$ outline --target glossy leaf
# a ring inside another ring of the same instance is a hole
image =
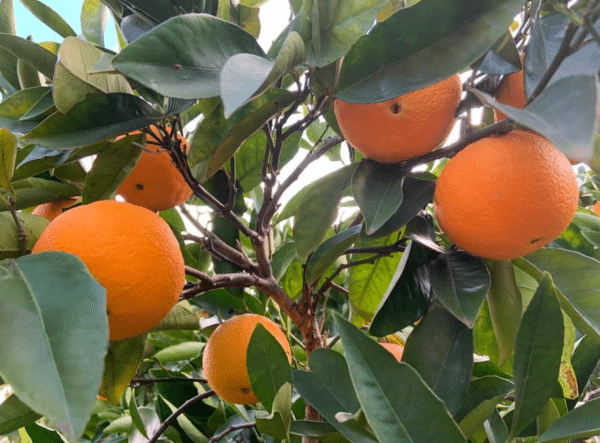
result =
[[[76,439],[82,434],[92,411],[101,380],[103,360],[108,339],[108,324],[106,314],[105,290],[92,277],[83,263],[75,256],[60,252],[46,252],[22,257],[13,261],[8,261],[0,268],[2,292],[11,294],[10,298],[4,297],[1,302],[0,317],[1,328],[12,339],[0,344],[0,374],[12,387],[21,400],[37,412],[46,416],[60,431],[71,439]],[[25,330],[23,324],[29,325]]]
[[[344,190],[349,186],[356,165],[348,165],[323,177],[308,185],[308,189],[302,198],[295,214],[294,221],[293,235],[297,250],[300,257],[305,257],[317,248],[334,222]]]
[[[0,33],[0,46],[18,58],[23,60],[32,67],[40,72],[50,79],[53,79],[54,70],[54,66],[57,60],[57,56],[51,52],[45,49],[41,46],[33,42],[14,35],[4,33]]]
[[[257,425],[257,429],[262,433],[281,440],[289,439],[291,418],[291,399],[292,395],[291,376],[291,369],[290,372],[290,381],[283,384],[275,395],[270,408],[271,412],[268,416],[257,415],[255,419]]]
[[[127,339],[111,342],[104,360],[104,371],[101,385],[98,395],[108,400],[114,404],[119,404],[121,396],[126,390],[137,371],[142,358],[143,353],[146,340],[145,334]]]
[[[350,247],[354,244],[358,237],[362,228],[360,224],[339,233],[329,238],[318,247],[312,255],[306,266],[306,279],[308,284],[314,284],[341,255]]]
[[[269,412],[273,412],[273,403],[281,388],[288,382],[291,387],[292,377],[292,372],[289,364],[287,355],[275,337],[262,325],[258,324],[254,330],[248,345],[246,363],[251,386],[252,390],[260,401]]]
[[[427,312],[432,294],[428,265],[434,257],[431,250],[413,241],[406,247],[401,260],[374,316],[370,325],[369,332],[374,335],[380,337],[394,333],[413,323],[420,318]]]
[[[585,403],[574,409],[553,423],[539,438],[539,443],[552,442],[558,442],[565,439],[584,439],[588,437],[596,436],[600,434],[600,423],[597,418],[600,414],[600,399],[597,398]]]
[[[395,165],[387,165],[367,160],[360,163],[352,179],[352,192],[355,200],[361,210],[365,223],[365,228],[367,235],[372,234],[382,227],[397,211],[403,201],[404,169]]]
[[[515,409],[512,423],[511,436],[515,436],[534,420],[552,394],[558,377],[564,336],[564,329],[562,315],[559,303],[554,291],[552,280],[549,274],[545,273],[535,294],[524,313],[516,338],[514,365],[515,387]]]
[[[8,212],[0,212],[0,260],[7,258],[15,258],[21,255],[18,238],[18,233],[16,225],[12,215]],[[49,222],[42,217],[23,212],[19,212],[18,216],[20,225],[27,238],[25,245],[26,251],[30,251],[33,247],[38,238]]]
[[[172,18],[148,31],[132,42],[113,58],[113,66],[128,77],[157,92],[168,97],[189,99],[215,97],[219,95],[219,72],[227,60],[232,56],[239,53],[247,53],[263,57],[264,53],[256,41],[252,36],[233,24],[207,14],[188,14]],[[180,45],[187,41],[193,41],[194,45]]]
[[[432,443],[467,443],[465,438],[440,399],[431,391],[412,367],[405,363],[397,362],[391,354],[337,314],[333,314],[341,337],[351,377],[363,411],[378,440],[387,442],[410,443],[418,441],[426,441]]]
[[[486,267],[481,260],[466,253],[458,251],[439,255],[431,265],[431,283],[435,297],[458,319],[464,323],[467,327],[472,328],[490,286],[490,277]]]
[[[31,409],[15,395],[11,393],[0,405],[0,435],[5,435],[16,431],[20,428],[32,423],[39,419],[41,415]]]
[[[393,16],[375,26],[370,33],[360,38],[345,57],[340,74],[338,89],[338,97],[346,101],[362,103],[385,100],[430,85],[461,71],[481,57],[506,31],[507,27],[524,4],[521,0],[439,0],[434,2],[422,1],[411,7],[397,11]]]
[[[80,21],[82,32],[87,41],[91,42],[100,46],[104,46],[104,32],[108,18],[109,12],[107,6],[103,4],[100,0],[84,0],[81,10],[80,17]]]
[[[471,330],[446,310],[434,305],[409,335],[402,356],[402,360],[411,365],[439,398],[443,400],[450,413],[454,415],[460,408],[463,393],[469,385],[473,363],[473,334]]]
[[[176,344],[162,349],[154,354],[152,357],[162,364],[191,360],[197,358],[201,353],[204,348],[204,343],[193,341],[188,341]]]
[[[13,182],[12,187],[16,196],[15,207],[17,210],[29,208],[45,202],[52,201],[63,200],[80,194],[79,189],[71,185],[65,183],[37,178],[29,178]],[[5,211],[9,209],[7,204],[5,203],[9,193],[4,189],[0,187],[0,194],[5,198],[0,200],[0,211]]]
[[[55,113],[50,116],[24,137],[25,140],[50,148],[61,149],[79,147],[87,145],[152,124],[165,115],[137,96],[120,93],[107,94],[92,96],[72,107],[67,114]]]
[[[589,161],[593,154],[594,140],[598,127],[596,117],[599,94],[599,85],[595,76],[585,75],[574,75],[556,81],[550,84],[528,105],[524,108],[520,109],[500,103],[490,96],[479,91],[473,91],[481,101],[498,109],[520,124],[542,135],[550,141],[568,157],[574,159],[582,161]]]
[[[304,43],[298,33],[292,32],[287,37],[276,59],[272,61],[254,54],[241,53],[234,55],[227,60],[222,67],[220,77],[220,93],[224,108],[224,112],[226,119],[243,105],[249,102],[251,98],[259,95],[268,89],[279,78],[304,61],[305,55]]]
[[[142,153],[140,147],[133,144],[145,146],[146,140],[145,134],[135,134],[123,138],[115,142],[108,148],[102,151],[95,159],[85,181],[82,197],[83,204],[87,204],[97,200],[108,199],[117,189],[134,167]]]
[[[9,188],[11,187],[11,180],[14,173],[17,155],[17,137],[5,128],[0,128],[0,187]]]

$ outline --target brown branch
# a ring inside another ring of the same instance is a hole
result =
[[[233,432],[237,430],[253,428],[257,426],[255,422],[250,422],[248,423],[244,423],[230,426],[219,434],[215,434],[207,443],[215,443],[219,441],[224,437]]]

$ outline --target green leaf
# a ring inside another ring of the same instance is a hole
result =
[[[481,260],[466,253],[458,251],[454,251],[449,253],[441,254],[431,264],[431,284],[436,297],[454,316],[468,327],[472,328],[487,294],[490,284],[490,276],[484,264]]]
[[[473,334],[471,330],[447,311],[434,305],[409,335],[402,356],[402,360],[412,366],[438,397],[443,400],[450,413],[454,415],[460,408],[463,393],[469,385],[473,363]]]
[[[291,421],[290,432],[291,434],[316,438],[325,443],[345,443],[348,441],[338,432],[335,429],[330,423],[304,420]]]
[[[277,340],[263,325],[257,324],[252,335],[248,346],[246,362],[250,383],[252,390],[268,412],[274,412],[273,408],[273,403],[281,389],[286,383],[290,383],[291,389],[292,373],[286,353]]]
[[[0,343],[0,374],[12,387],[21,400],[37,412],[43,415],[70,439],[76,440],[83,432],[92,412],[101,380],[103,360],[108,339],[108,324],[106,314],[105,290],[92,277],[85,266],[76,256],[60,252],[46,252],[3,262],[0,272],[0,283],[3,293],[10,293],[11,297],[1,299],[0,322],[2,329],[10,339]]]
[[[517,48],[511,33],[508,29],[504,34],[490,49],[481,60],[481,62],[475,64],[480,72],[496,75],[503,75],[519,71],[521,67],[521,62]]]
[[[362,227],[358,225],[339,233],[329,238],[318,247],[312,255],[307,263],[305,272],[307,283],[311,285],[317,282],[318,280],[337,259],[350,247],[355,243],[361,231]]]
[[[104,370],[102,382],[98,395],[106,399],[114,404],[119,404],[122,395],[137,372],[143,353],[146,341],[146,334],[118,341],[111,341],[104,362]]]
[[[556,442],[565,439],[584,439],[590,437],[600,435],[600,423],[597,418],[600,414],[600,399],[596,398],[574,409],[553,423],[539,438],[539,443],[552,442]]]
[[[153,355],[154,359],[163,364],[181,361],[186,361],[194,359],[198,357],[204,348],[204,343],[193,341],[176,344],[162,349]]]
[[[303,41],[297,33],[292,32],[287,37],[275,61],[271,61],[257,55],[242,53],[234,55],[227,60],[222,67],[220,75],[220,93],[223,103],[226,119],[242,106],[265,91],[286,73],[304,61],[305,57],[305,50]]]
[[[293,235],[297,250],[300,257],[305,257],[316,249],[321,242],[332,225],[337,215],[340,202],[345,190],[351,182],[351,178],[356,168],[356,163],[343,167],[323,177],[308,185],[308,189],[302,198],[295,214],[294,221]]]
[[[180,302],[174,306],[164,319],[151,329],[152,332],[156,331],[177,330],[196,330],[200,329],[198,316],[190,308],[188,302]]]
[[[515,436],[532,422],[541,410],[552,393],[558,378],[564,335],[564,329],[561,309],[555,293],[551,277],[548,273],[544,273],[538,289],[523,315],[516,339],[514,363],[515,389],[515,409],[512,423],[511,436]]]
[[[28,114],[36,105],[51,89],[44,87],[37,87],[35,88],[29,88],[19,91],[3,100],[0,104],[0,124],[7,129],[19,132],[26,132],[32,130],[37,124],[37,122],[31,121],[23,121],[22,118]]]
[[[248,53],[263,57],[264,53],[256,41],[252,36],[233,24],[207,14],[187,14],[172,18],[148,31],[132,42],[113,58],[113,67],[128,77],[157,92],[168,97],[191,99],[214,97],[219,95],[219,72],[227,60],[232,56],[239,53]],[[194,45],[181,45],[187,41],[194,41]],[[196,36],[203,36],[199,40]]]
[[[33,42],[14,35],[4,33],[0,33],[0,46],[16,57],[23,60],[32,67],[43,74],[51,80],[54,74],[54,67],[57,61],[57,56],[39,45]]]
[[[147,434],[152,437],[154,436],[161,426],[161,422],[159,417],[154,409],[149,407],[143,406],[138,409],[139,414],[142,421]],[[139,430],[133,428],[133,432],[130,434],[129,441],[134,442],[138,442],[147,441]]]
[[[559,292],[558,294],[562,308],[570,317],[577,328],[581,331],[600,339],[600,312],[597,308],[600,294],[600,262],[594,259],[575,252],[560,249],[548,248],[539,250],[532,254],[526,256],[525,260],[535,266],[534,272],[546,271],[551,274],[555,285]]]
[[[19,399],[16,395],[12,394],[1,403],[0,404],[0,435],[5,435],[16,431],[20,428],[34,422],[42,416],[34,411]]]
[[[594,370],[597,366],[600,359],[600,343],[597,342],[595,336],[587,335],[577,342],[571,360],[574,371],[576,375],[576,379],[579,393],[583,393],[586,386]],[[573,407],[575,402],[569,402],[569,408]]]
[[[17,210],[29,208],[45,202],[63,200],[80,194],[79,189],[75,187],[65,183],[37,178],[29,178],[12,182],[12,187],[16,196],[16,200],[15,207]],[[0,199],[0,211],[7,211],[9,208],[5,202],[9,192],[0,187],[0,193],[4,198],[4,200]]]
[[[0,260],[7,258],[15,258],[21,255],[18,238],[18,233],[16,225],[12,215],[8,212],[0,212]],[[27,238],[25,245],[26,251],[30,251],[42,232],[48,224],[48,220],[25,212],[18,213],[19,222],[23,231]]]
[[[31,13],[63,38],[71,37],[75,37],[78,35],[61,16],[54,10],[38,0],[19,0]]]
[[[150,125],[165,116],[162,112],[152,107],[145,101],[134,95],[119,93],[106,94],[91,96],[71,108],[67,114],[55,113],[50,116],[26,135],[23,139],[52,149],[61,149],[85,146],[133,130]]]
[[[32,423],[24,427],[27,433],[31,439],[32,443],[64,443],[64,441],[61,437],[56,431],[40,425],[36,423]]]
[[[268,54],[273,57],[289,34],[296,32],[303,38],[306,48],[307,62],[310,66],[321,67],[328,65],[346,54],[354,43],[369,30],[387,0],[366,0],[359,2],[350,2],[342,0],[334,0],[328,1],[315,0],[303,2],[292,24],[280,35]]]
[[[361,210],[364,218],[367,236],[372,234],[382,227],[397,211],[403,200],[402,190],[405,176],[403,168],[396,165],[386,165],[369,160],[365,160],[360,163],[352,179],[352,192],[355,200]]]
[[[195,443],[207,443],[209,440],[194,424],[185,414],[181,414],[177,416],[177,423],[189,438]],[[173,414],[178,408],[163,397],[162,396],[161,399],[168,407]]]
[[[467,443],[465,438],[440,399],[427,386],[412,367],[405,363],[395,361],[394,357],[382,347],[337,314],[333,315],[342,340],[351,377],[363,411],[378,440],[388,442],[409,443],[426,441],[432,443]]]
[[[137,430],[146,438],[149,438],[144,427],[144,424],[140,415],[137,404],[136,405],[135,395],[131,395],[129,403],[129,412],[132,419],[132,423]]]
[[[191,140],[188,161],[196,178],[202,182],[207,180],[229,160],[249,137],[261,128],[268,120],[291,104],[295,97],[292,93],[282,90],[271,90],[241,108],[229,118],[225,119],[221,105],[216,106],[202,121],[198,126]]]
[[[20,87],[23,89],[31,87],[37,87],[41,86],[41,84],[38,71],[33,68],[21,59],[17,59],[17,73]]]
[[[14,15],[14,6],[12,0],[2,0],[0,3],[0,32],[5,33],[12,34],[12,35],[16,34],[16,29]]]
[[[30,120],[39,121],[44,118],[48,116],[55,111],[52,95],[52,88],[46,88],[46,92],[31,106],[27,112],[20,117],[19,120]]]
[[[365,263],[351,267],[348,284],[348,296],[350,304],[350,318],[353,324],[359,326],[370,322],[390,284],[401,258],[402,253],[395,253],[385,256],[379,257],[371,263]],[[386,237],[357,245],[364,247],[375,247],[395,244],[398,238],[398,233]],[[351,260],[356,262],[369,256],[368,254],[353,254]]]
[[[100,0],[84,0],[81,10],[80,17],[80,21],[82,32],[86,39],[88,41],[100,46],[104,46],[104,32],[108,18],[108,11],[107,6],[103,4]]]
[[[107,93],[119,93],[134,94],[124,75],[112,73],[89,73],[89,67],[95,65],[104,53],[94,45],[75,37],[69,37],[64,40],[59,49],[53,84],[53,96],[55,105],[61,113],[66,114],[72,107],[86,98],[88,94]]]
[[[0,187],[9,188],[11,187],[11,180],[14,173],[17,154],[17,137],[6,128],[0,128]]]
[[[520,124],[540,134],[550,141],[568,157],[572,159],[589,162],[594,152],[594,141],[598,126],[596,118],[599,93],[599,86],[595,75],[574,75],[556,81],[550,84],[528,105],[522,109],[503,104],[483,92],[472,90],[475,95],[483,102],[498,109]]]
[[[142,153],[141,149],[133,143],[144,146],[146,145],[146,135],[142,133],[127,136],[111,144],[111,146],[100,153],[94,161],[85,181],[82,197],[83,204],[87,204],[97,200],[108,199],[112,195],[134,167]]]
[[[508,440],[509,436],[509,432],[507,427],[502,418],[495,408],[494,411],[488,420],[484,424],[485,431],[490,443],[504,443]]]
[[[411,240],[403,253],[401,260],[374,316],[368,331],[373,335],[380,337],[394,333],[413,323],[424,315],[429,307],[431,295],[431,286],[429,280],[430,271],[428,266],[433,258],[433,251]]]
[[[290,381],[283,384],[276,394],[274,398],[270,409],[272,410],[269,416],[265,417],[258,415],[255,418],[258,430],[262,433],[281,440],[289,439],[291,418],[291,398],[292,394],[291,375],[290,369]]]

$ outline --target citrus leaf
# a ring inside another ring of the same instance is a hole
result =
[[[144,427],[144,424],[140,415],[137,404],[136,405],[135,395],[131,395],[129,402],[129,408],[128,408],[132,421],[133,426],[146,438],[149,438]]]
[[[561,309],[555,292],[550,274],[544,273],[534,296],[524,313],[516,337],[514,364],[515,390],[515,409],[512,423],[511,436],[516,435],[531,423],[543,408],[553,391],[558,377],[564,337],[564,329]]]
[[[465,438],[440,399],[431,391],[412,367],[405,363],[397,362],[393,356],[381,346],[337,314],[333,316],[338,327],[350,373],[362,409],[378,440],[387,442],[410,443],[425,441],[433,443],[467,443]]]
[[[284,440],[289,439],[291,416],[292,393],[291,376],[291,368],[290,371],[290,380],[284,383],[277,392],[273,400],[270,408],[272,412],[266,417],[257,415],[255,418],[258,430],[263,433],[278,439]]]
[[[51,201],[64,200],[80,194],[80,190],[74,186],[56,181],[48,180],[33,177],[12,182],[12,187],[16,196],[15,209],[19,210],[28,208]],[[9,208],[5,202],[9,192],[0,187],[0,193],[4,198],[4,200],[0,199],[0,211],[7,211]]]
[[[142,358],[147,335],[143,334],[142,335],[118,341],[112,341],[108,349],[104,362],[104,371],[101,386],[98,395],[106,399],[114,404],[119,404],[121,396],[126,390],[137,371]]]
[[[204,343],[198,342],[184,342],[178,344],[166,347],[157,352],[152,357],[162,364],[171,363],[179,361],[186,361],[194,359],[198,357],[204,348]]]
[[[108,8],[99,0],[84,0],[81,10],[80,17],[80,21],[82,32],[88,42],[90,42],[100,46],[104,46],[104,32],[108,18]]]
[[[92,277],[86,267],[76,256],[60,252],[45,252],[3,262],[0,269],[2,292],[12,295],[1,300],[0,321],[3,330],[10,339],[0,342],[0,373],[3,379],[10,384],[21,400],[35,411],[43,415],[70,439],[77,440],[83,432],[92,412],[101,380],[103,360],[108,339],[108,324],[106,314],[105,290]],[[29,325],[24,330],[23,324]]]
[[[338,97],[346,101],[364,103],[386,100],[428,86],[463,70],[481,57],[504,33],[524,3],[520,0],[439,0],[434,2],[422,1],[413,6],[398,11],[388,19],[376,25],[369,33],[358,40],[344,59],[338,85]]]
[[[27,433],[33,442],[64,443],[64,441],[60,435],[56,431],[40,425],[36,423],[32,423],[24,427]]]
[[[331,424],[324,422],[320,422],[305,420],[296,420],[291,422],[290,433],[294,435],[305,436],[316,438],[326,443],[345,443],[347,440],[338,432],[335,429]]]
[[[82,196],[82,200],[83,204],[88,204],[94,201],[108,199],[117,189],[134,167],[142,153],[142,149],[133,143],[144,146],[146,145],[146,135],[143,133],[127,136],[111,144],[111,146],[98,154],[89,171],[86,178]]]
[[[14,173],[17,155],[17,140],[14,134],[12,134],[7,128],[0,128],[0,187],[9,188],[11,187],[11,180]]]
[[[298,33],[292,32],[287,37],[275,61],[271,61],[257,55],[243,53],[234,55],[225,62],[220,72],[220,93],[224,108],[224,114],[226,118],[230,116],[243,105],[249,102],[251,98],[259,95],[268,89],[279,78],[304,61],[305,55],[304,43]]]
[[[488,74],[499,75],[503,75],[519,71],[521,67],[521,62],[517,48],[510,32],[507,30],[503,36],[490,48],[482,59],[480,63],[476,63],[477,69],[481,72]]]
[[[12,394],[0,404],[0,435],[5,435],[16,431],[20,428],[29,424],[33,423],[42,416],[25,405],[16,395]]]
[[[318,247],[312,255],[307,263],[305,272],[307,281],[310,285],[314,284],[341,255],[350,247],[355,243],[361,231],[362,227],[358,225],[339,233],[329,238]]]
[[[227,60],[232,56],[239,53],[248,53],[263,57],[264,53],[254,38],[240,28],[231,23],[207,14],[196,14],[192,13],[174,17],[148,31],[130,43],[118,54],[112,60],[113,67],[128,77],[165,96],[170,97],[189,99],[214,97],[219,95],[219,72]],[[193,45],[180,45],[186,41],[194,41]],[[194,36],[203,36],[199,40]]]
[[[496,409],[495,409],[490,417],[484,424],[484,428],[487,435],[490,443],[504,443],[508,440],[509,432],[507,427],[504,421]]]
[[[29,110],[18,119],[22,121],[25,120],[33,120],[38,121],[44,118],[50,114],[55,111],[51,88],[47,88],[46,92],[33,104]]]
[[[40,80],[38,71],[33,68],[21,59],[17,59],[17,73],[20,87],[23,89],[31,87],[38,87],[42,85]]]
[[[600,399],[596,398],[574,409],[553,423],[539,438],[539,443],[555,442],[567,439],[584,439],[588,437],[596,436],[600,434],[600,424],[598,420],[600,413]]]
[[[32,14],[58,34],[64,38],[77,36],[77,34],[59,14],[45,4],[37,0],[19,0]]]
[[[576,379],[579,393],[583,393],[586,386],[594,370],[597,366],[600,359],[600,343],[597,342],[595,337],[591,335],[586,335],[576,343],[575,349],[571,358],[572,366],[577,378]],[[568,401],[569,410],[576,405],[576,401]]]
[[[205,443],[209,441],[208,437],[203,434],[185,414],[179,414],[177,417],[177,423],[181,428],[185,434],[187,436],[195,443]],[[161,400],[166,404],[173,414],[177,409],[177,407],[161,396]]]
[[[431,284],[436,297],[456,318],[464,323],[467,327],[472,328],[480,310],[490,286],[490,277],[487,269],[481,260],[464,252],[456,251],[439,255],[431,264]]]
[[[411,365],[439,398],[443,400],[450,413],[454,415],[460,408],[463,394],[469,385],[473,364],[473,334],[471,330],[446,310],[433,305],[408,337],[401,360]]]
[[[248,344],[246,362],[247,369],[252,390],[268,412],[275,412],[273,406],[277,396],[284,385],[292,382],[292,373],[286,353],[275,337],[262,325],[259,322],[256,326]]]
[[[149,407],[143,406],[138,409],[138,411],[147,435],[153,437],[160,428],[161,426],[161,422],[159,417],[154,409]],[[129,437],[129,441],[134,442],[140,442],[149,441],[142,434],[139,430],[134,428],[132,432]]]
[[[293,235],[299,257],[305,257],[316,249],[323,239],[335,220],[343,193],[350,183],[352,175],[356,168],[356,164],[351,164],[329,174],[317,180],[309,185],[299,204],[294,217]]]
[[[200,327],[198,316],[189,307],[189,302],[180,302],[175,305],[163,320],[151,329],[151,331],[180,330],[198,330]]]
[[[18,233],[16,225],[12,215],[8,212],[0,212],[0,260],[7,258],[15,258],[21,255],[18,238]],[[48,220],[44,218],[24,212],[18,213],[19,222],[23,231],[27,238],[25,248],[28,252],[32,249],[39,236],[48,224]]]
[[[40,45],[26,39],[13,35],[4,33],[0,33],[0,46],[18,58],[23,60],[29,65],[52,80],[54,73],[54,67],[57,60],[57,56]]]
[[[3,100],[0,104],[0,125],[10,130],[18,132],[27,132],[34,128],[38,123],[34,121],[26,121],[20,120],[49,92],[52,88],[40,87],[29,88],[19,91]]]
[[[395,165],[387,165],[367,160],[360,163],[352,179],[352,194],[364,217],[366,235],[372,234],[381,228],[397,211],[403,200],[402,190],[404,185],[404,175],[402,167]]]

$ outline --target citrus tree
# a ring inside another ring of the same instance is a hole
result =
[[[288,24],[267,49],[259,45],[261,0],[84,0],[77,31],[40,0],[20,0],[38,20],[61,35],[62,42],[37,42],[16,35],[12,0],[0,0],[0,386],[7,396],[0,409],[0,441],[178,442],[437,442],[441,443],[580,442],[600,434],[597,368],[600,355],[600,219],[593,207],[600,196],[598,123],[600,51],[600,3],[596,0],[289,0],[290,16],[271,18]],[[118,51],[104,47],[104,28],[109,14],[117,24]]]

